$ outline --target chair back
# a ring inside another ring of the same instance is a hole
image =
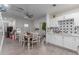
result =
[[[38,40],[39,38],[37,33],[33,33],[33,40]]]

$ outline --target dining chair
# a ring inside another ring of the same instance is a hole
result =
[[[25,47],[25,46],[28,41],[27,39],[28,39],[26,35],[25,37],[22,33],[19,43],[20,42],[23,47]]]
[[[32,49],[34,46],[34,44],[36,44],[38,48],[40,42],[40,38],[39,38],[38,34],[33,33],[32,40],[30,41],[32,45]]]
[[[20,34],[19,43],[23,44],[22,43],[23,38],[24,40],[24,35],[22,33]]]

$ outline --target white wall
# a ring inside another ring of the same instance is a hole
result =
[[[32,29],[32,25],[33,27],[32,23],[33,24],[30,20],[22,19],[16,19],[16,27],[18,27],[22,29],[24,31],[31,31]],[[26,28],[25,29],[24,24],[28,24],[29,26]]]
[[[61,20],[65,20],[70,18],[74,18],[74,24],[75,26],[79,26],[79,8],[72,10],[64,12],[65,13],[61,13],[56,15],[58,17],[54,18],[50,18],[49,14],[47,17],[48,17],[47,20],[48,18],[47,23],[47,27],[58,26],[58,22],[56,21]],[[51,14],[51,16],[52,16],[52,15]]]
[[[34,20],[34,27],[36,28],[40,28],[38,29],[42,30],[41,27],[43,22],[46,22],[46,17],[42,17],[42,18]]]
[[[4,17],[5,21],[10,21],[11,22],[15,21],[15,24],[16,28],[21,28],[22,32],[31,31],[32,31],[33,25],[32,21],[30,20],[23,19],[21,18],[17,18],[7,17],[7,18],[3,16],[3,19]],[[29,26],[27,29],[26,27],[25,29],[24,24],[28,24]],[[6,18],[7,19],[5,19],[5,18]]]
[[[7,21],[11,21],[11,23],[14,19],[16,23],[16,25],[15,26],[22,29],[22,31],[34,31],[35,28],[39,28],[41,31],[41,24],[44,22],[46,22],[46,17],[43,17],[39,19],[33,20],[29,20],[19,17],[21,18],[17,17],[15,18],[9,17],[7,17]],[[29,24],[29,27],[28,28],[24,28],[24,24]],[[5,18],[5,16],[2,17]]]
[[[49,20],[52,20],[52,22],[50,26],[55,26],[53,25],[57,26],[57,21],[60,20],[64,20],[70,18],[74,18],[75,24],[75,25],[79,25],[79,8],[73,10],[71,10],[57,15],[57,17],[53,19],[53,18]],[[54,23],[53,24],[53,22],[54,22]]]

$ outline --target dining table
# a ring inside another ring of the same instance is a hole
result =
[[[33,38],[33,35],[38,35],[38,41],[40,44],[40,35],[36,34],[37,33],[33,33],[29,35],[26,34],[23,36],[27,38],[27,48],[30,49],[31,45],[30,46],[30,42]]]

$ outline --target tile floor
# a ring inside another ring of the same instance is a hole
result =
[[[41,44],[40,47],[36,48],[35,46],[33,49],[28,50],[27,48],[23,48],[19,43],[20,42],[8,39],[5,39],[4,41],[3,48],[1,54],[2,55],[76,55],[76,53],[74,52],[72,52],[68,50],[66,50],[62,48],[48,44]]]

